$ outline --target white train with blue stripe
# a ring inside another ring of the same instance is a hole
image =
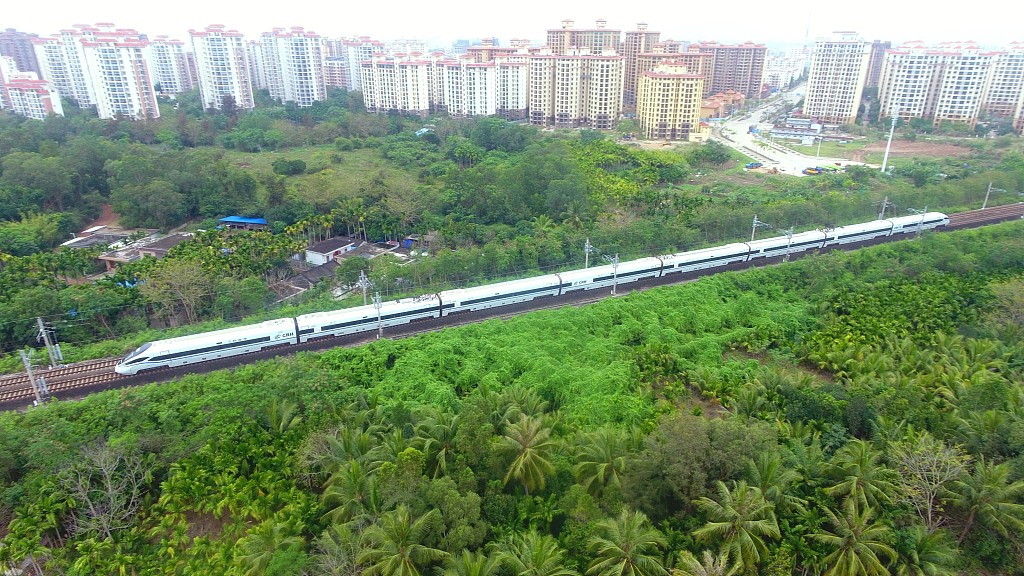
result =
[[[884,237],[906,235],[948,225],[949,219],[944,213],[932,212],[921,215],[880,220],[825,230],[818,230],[668,255],[621,262],[617,267],[605,265],[474,287],[451,290],[416,298],[383,302],[379,311],[372,305],[312,314],[146,343],[122,359],[114,369],[121,374],[134,374],[142,370],[179,366],[256,352],[272,347],[293,345],[319,338],[356,334],[427,319],[525,302],[540,298],[610,287],[614,284],[626,284],[646,279],[724,267],[734,263],[762,261],[777,257]]]

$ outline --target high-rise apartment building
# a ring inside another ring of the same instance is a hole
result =
[[[765,86],[774,89],[782,89],[787,87],[802,76],[806,63],[804,59],[795,59],[790,57],[785,53],[775,53],[768,56],[766,60],[764,79]]]
[[[370,60],[360,64],[362,90],[366,109],[371,112],[387,112],[396,111],[425,118],[431,111],[431,78],[434,74],[434,62],[425,58],[392,58],[382,54],[377,54]]]
[[[637,100],[637,85],[640,72],[639,67],[639,61],[642,54],[652,52],[655,45],[659,43],[660,37],[660,32],[649,31],[647,23],[638,23],[636,31],[627,31],[622,46],[622,54],[624,61],[623,105],[625,109],[631,111],[635,108]]]
[[[326,87],[324,79],[324,68],[325,46],[322,38],[314,32],[307,32],[301,27],[292,27],[291,29],[277,28],[261,35],[259,43],[253,46],[252,53],[260,51],[263,77],[259,80],[265,81],[271,97],[286,102],[292,102],[301,107],[311,106],[314,102],[326,99]]]
[[[80,108],[88,108],[95,105],[94,89],[88,73],[82,41],[84,39],[90,39],[97,29],[90,26],[79,25],[73,28],[60,31],[59,35],[34,39],[37,58],[43,78],[51,83],[62,97],[74,100]]]
[[[837,32],[830,38],[817,40],[812,50],[810,67],[803,109],[804,114],[826,123],[851,124],[855,122],[868,72],[870,45],[854,32]]]
[[[444,65],[444,105],[451,116],[488,116],[497,114],[497,66],[495,62],[474,63],[470,58],[463,57],[456,61],[450,61]]]
[[[107,119],[120,117],[135,119],[159,118],[160,114],[145,52],[150,43],[135,31],[128,29],[113,29],[105,32],[97,31],[92,36],[81,40],[89,77],[92,84],[98,118]]]
[[[100,119],[123,117],[137,119],[158,117],[159,113],[148,62],[144,53],[150,42],[135,30],[118,28],[108,22],[94,25],[79,25],[62,31],[56,36],[34,39],[36,53],[44,79],[50,82],[61,95],[75,100],[82,109],[95,106]]]
[[[344,77],[342,86],[350,90],[362,90],[361,79],[361,66],[363,62],[368,62],[377,54],[386,54],[384,43],[365,36],[353,38],[340,40],[340,45],[334,40],[329,47],[328,55],[332,57],[343,58],[345,63],[344,70]]]
[[[736,45],[725,45],[714,42],[702,42],[690,45],[689,49],[712,55],[712,65],[711,86],[705,88],[710,93],[725,92],[731,90],[742,93],[748,98],[759,98],[763,87],[763,74],[767,49],[765,45],[748,42]]]
[[[689,140],[691,136],[699,131],[699,121],[703,95],[703,75],[690,73],[685,64],[678,62],[667,62],[656,65],[654,69],[642,73],[639,78],[636,109],[638,122],[645,137],[650,139]]]
[[[594,53],[588,50],[575,51],[565,54],[554,54],[548,50],[530,57],[529,95],[529,119],[532,124],[571,128],[584,127],[599,129],[613,129],[621,116],[624,59],[611,50]]]
[[[573,20],[566,19],[561,22],[562,28],[547,30],[547,46],[554,55],[568,54],[582,50],[588,50],[592,53],[596,53],[609,50],[617,52],[620,50],[621,36],[621,29],[607,29],[607,21],[602,19],[596,21],[594,29],[575,29]]]
[[[161,35],[149,41],[149,45],[144,49],[144,54],[148,63],[152,80],[157,93],[164,95],[176,95],[190,90],[195,87],[189,70],[188,58],[184,42]]]
[[[981,103],[981,112],[990,116],[1000,118],[1013,118],[1021,100],[1024,95],[1024,44],[1014,42],[1008,49],[996,52],[992,56],[992,61],[990,78]]]
[[[6,56],[0,56],[0,109],[7,109],[14,113],[31,118],[42,120],[51,114],[64,115],[59,96],[45,80],[40,80],[35,72],[19,71],[13,58]]]
[[[38,38],[37,34],[29,34],[8,28],[0,33],[0,56],[6,56],[12,58],[18,70],[22,72],[35,72],[38,76],[41,72],[34,48],[33,39]]]
[[[972,127],[976,124],[986,87],[991,76],[995,54],[981,51],[975,44],[950,42],[928,47],[919,43],[905,44],[886,52],[879,88],[880,107],[880,120],[896,115],[906,120],[917,118],[931,119],[935,127],[945,121],[963,123]]]
[[[231,98],[238,109],[250,109],[254,107],[251,78],[246,58],[246,52],[242,34],[238,31],[226,29],[224,25],[211,25],[200,31],[194,30],[189,31],[195,57],[201,93],[205,109],[221,109],[225,102],[225,98]]]
[[[875,40],[870,45],[868,68],[868,74],[865,84],[865,88],[877,87],[879,84],[880,76],[885,54],[885,52],[891,48],[891,42]]]
[[[670,44],[663,42],[655,45],[653,52],[641,54],[638,59],[637,70],[639,74],[653,70],[658,63],[669,62],[676,62],[685,65],[690,74],[701,74],[704,79],[703,86],[704,96],[709,96],[712,85],[714,54],[701,52],[694,47],[693,49],[686,49],[680,52],[673,52],[669,50],[682,47],[680,42]]]

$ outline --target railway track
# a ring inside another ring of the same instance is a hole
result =
[[[128,376],[112,372],[118,358],[89,361],[50,369],[35,370],[35,376],[45,378],[50,395],[64,399],[73,399],[103,390],[166,381],[189,374],[210,372],[277,357],[291,355],[298,351],[319,351],[339,347],[361,346],[377,339],[374,331],[358,334],[320,339],[297,345],[269,349],[256,353],[220,359],[196,365],[161,369]],[[465,325],[489,319],[508,319],[525,312],[591,304],[609,296],[605,290],[555,297],[547,297],[497,308],[420,321],[388,328],[384,332],[389,339],[401,339],[435,331],[441,328]],[[1024,218],[1024,203],[951,214],[948,230],[972,228],[1004,221]],[[18,409],[30,406],[36,397],[25,374],[0,376],[0,410]],[[623,295],[664,285],[685,283],[706,275],[706,271],[664,278],[652,278],[618,287],[619,294]],[[739,270],[753,264],[737,263],[713,271]],[[862,244],[851,245],[843,248],[852,248],[891,240],[882,238]],[[782,260],[775,258],[754,264],[760,266]],[[802,257],[805,253],[797,253],[794,258]]]

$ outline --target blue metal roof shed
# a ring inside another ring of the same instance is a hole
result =
[[[222,224],[233,228],[256,229],[266,228],[268,224],[266,219],[262,218],[255,218],[235,216],[230,216],[218,220]]]

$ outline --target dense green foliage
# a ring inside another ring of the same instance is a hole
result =
[[[154,386],[105,393],[0,417],[0,513],[7,528],[0,545],[0,558],[72,574],[473,574],[879,574],[1013,573],[1019,569],[1024,532],[1024,447],[1018,430],[1022,421],[1024,241],[1021,222],[804,259],[781,266],[726,274],[601,302],[319,354],[309,354]]]

